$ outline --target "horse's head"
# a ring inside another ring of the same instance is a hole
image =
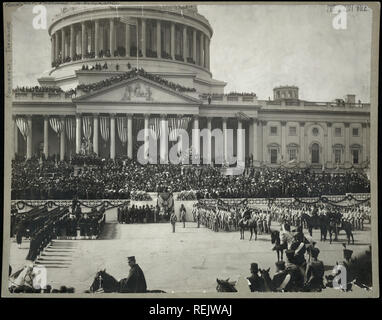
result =
[[[234,283],[229,282],[229,278],[225,280],[216,279],[216,280],[218,284],[216,288],[217,292],[237,292],[236,288],[235,287]]]
[[[95,292],[100,289],[103,288],[103,283],[106,273],[106,269],[105,269],[97,272],[95,276],[92,284],[90,287],[90,292]]]

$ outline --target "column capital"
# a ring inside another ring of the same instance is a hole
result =
[[[332,122],[328,122],[326,123],[328,128],[332,127]]]
[[[223,122],[227,122],[228,121],[228,117],[221,117],[221,118]]]
[[[127,118],[132,118],[133,116],[133,114],[126,114]]]
[[[305,125],[305,121],[300,121],[299,124],[300,126],[304,127]]]
[[[109,114],[110,118],[115,118],[116,117],[116,113],[111,113]]]
[[[145,120],[146,119],[150,118],[150,113],[145,113],[144,116]]]
[[[81,118],[82,117],[82,113],[76,113],[75,116],[77,118]]]
[[[50,116],[51,115],[45,114],[43,116],[44,121],[45,120],[49,120]]]
[[[98,118],[100,114],[98,113],[94,113],[92,114],[94,118]]]
[[[27,120],[32,120],[32,115],[30,114],[26,115],[25,116]]]
[[[285,126],[287,122],[288,121],[283,121],[285,120],[281,121],[280,122],[282,126]]]
[[[212,116],[206,116],[205,119],[206,117],[207,121],[212,121],[214,117]]]
[[[362,123],[362,128],[366,128],[367,127],[367,123]]]
[[[267,124],[267,121],[265,120],[261,120],[260,123],[264,126],[268,125]]]
[[[344,124],[345,128],[349,128],[350,127],[350,123],[348,122],[344,122]]]
[[[167,114],[163,113],[161,113],[160,116],[161,119],[167,119]]]

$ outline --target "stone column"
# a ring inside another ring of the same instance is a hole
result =
[[[210,40],[207,36],[206,38],[206,62],[207,60],[206,65],[207,69],[210,70]]]
[[[115,159],[115,122],[115,114],[110,114],[110,157],[111,159]]]
[[[70,27],[70,56],[73,61],[76,51],[75,38],[74,26],[73,23]]]
[[[93,150],[98,156],[99,152],[99,141],[98,143],[99,137],[99,116],[97,113],[93,115],[94,130],[93,137]]]
[[[199,124],[199,116],[195,115],[194,118],[193,124],[192,139],[193,161],[196,161],[193,159],[200,159],[200,143]],[[199,160],[197,160],[197,164],[199,164]]]
[[[43,152],[45,156],[45,159],[47,159],[49,154],[49,116],[45,115],[44,118],[44,134],[43,132],[44,137],[43,144],[44,142],[43,148]]]
[[[258,152],[257,160],[258,162],[262,162],[263,160],[263,135],[262,122],[260,121],[258,121],[258,124],[259,128],[257,133],[259,133],[258,144],[257,150],[255,150],[256,154]]]
[[[59,52],[58,37],[58,31],[54,33],[55,43],[55,59],[57,60],[59,57]]]
[[[243,142],[243,137],[245,137],[246,136],[242,134],[242,120],[240,119],[238,119],[237,141],[237,165],[240,166],[244,164],[245,162],[245,148]]]
[[[149,127],[149,120],[150,114],[145,114],[144,117],[144,159],[149,159],[149,138],[150,134]]]
[[[256,162],[260,160],[259,158],[258,151],[258,147],[257,124],[257,119],[255,118],[256,119],[252,119],[252,147],[253,161]]]
[[[163,164],[168,164],[168,132],[167,115],[165,114],[161,114],[160,127],[161,127],[160,144],[160,163]]]
[[[187,26],[183,26],[183,58],[186,63],[187,61]]]
[[[305,122],[299,122],[300,128],[300,134],[299,139],[300,137],[300,144],[299,153],[300,162],[305,163],[305,143]]]
[[[104,21],[103,24],[101,21],[100,26],[100,33],[99,46],[99,50],[101,50],[105,51],[104,42],[105,29],[105,25]]]
[[[61,30],[61,53],[62,61],[65,57],[65,31],[63,27]]]
[[[192,57],[195,62],[196,65],[197,56],[196,51],[196,31],[197,30],[193,29],[193,57]]]
[[[94,33],[94,44],[95,58],[98,58],[99,54],[99,24],[99,20],[95,20],[94,25],[95,30]]]
[[[362,161],[365,162],[366,162],[368,158],[367,149],[367,138],[368,140],[367,133],[367,125],[366,123],[362,123]]]
[[[132,126],[132,115],[128,114],[130,115],[127,115],[127,135],[128,133],[127,142],[127,155],[131,160],[133,157],[133,143]]]
[[[109,33],[109,48],[111,57],[115,56],[114,55],[114,49],[115,51],[114,44],[114,20],[113,18],[109,20],[109,26],[110,24]]]
[[[26,156],[27,154],[27,159],[30,159],[32,156],[32,141],[33,134],[32,136],[33,131],[32,118],[32,116],[28,116],[27,119],[28,128],[27,143],[27,149]]]
[[[175,60],[175,23],[173,22],[171,22],[171,55],[173,60]]]
[[[200,66],[204,67],[204,35],[201,31],[200,36]]]
[[[345,165],[348,164],[350,164],[350,124],[348,123],[344,123],[345,125]]]
[[[126,57],[129,57],[130,55],[130,42],[131,44],[130,35],[130,27],[129,23],[126,23],[125,26],[125,45],[126,53]]]
[[[16,121],[16,116],[13,115],[12,117],[13,131],[13,137],[14,149],[12,155],[12,159],[14,159],[18,152],[18,129]]]
[[[54,38],[52,34],[50,41],[51,39],[51,61],[52,63],[55,59],[55,53],[54,42]]]
[[[269,157],[268,159],[267,141],[267,121],[262,120],[262,140],[263,146],[262,151],[263,149],[263,163],[267,163],[271,161],[268,161]]]
[[[332,123],[328,122],[327,125],[327,131],[328,129],[327,138],[327,165],[331,165],[332,163],[332,156],[333,152],[332,147]]]
[[[145,19],[141,19],[142,31],[141,30],[142,34],[142,44],[141,48],[143,57],[146,57],[146,21]]]
[[[157,31],[156,40],[156,46],[157,54],[158,58],[161,58],[161,26],[161,22],[162,21],[158,20],[156,22],[156,33]]]
[[[60,121],[61,121],[62,128],[62,132],[60,134],[60,161],[64,161],[65,157],[65,146],[66,142],[65,117],[61,117]]]
[[[288,158],[287,159],[286,144],[286,121],[281,121],[281,157],[283,160],[283,162],[286,162]]]
[[[370,148],[370,123],[371,122],[367,121],[366,134],[366,146],[367,154],[367,158],[369,161],[371,156],[370,151],[371,153]]]
[[[206,149],[207,150],[203,149],[203,158],[206,162],[206,164],[211,164],[212,158],[212,133],[211,135],[212,129],[212,119],[211,117],[207,117],[207,131],[208,129],[207,136]]]
[[[223,139],[223,162],[224,164],[228,162],[228,139],[227,124],[227,120],[229,120],[225,117],[223,117],[222,120]]]
[[[82,59],[84,59],[84,55],[86,54],[86,39],[85,35],[86,29],[85,22],[82,22],[81,25],[81,51]]]
[[[76,152],[77,154],[80,153],[81,147],[81,120],[82,122],[81,116],[80,114],[76,114]]]

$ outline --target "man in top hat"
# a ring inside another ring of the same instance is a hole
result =
[[[250,268],[251,276],[247,278],[251,292],[253,292],[262,291],[263,287],[263,282],[261,278],[259,277],[258,272],[258,264],[256,263],[251,263]]]
[[[305,288],[309,291],[321,291],[324,286],[323,283],[324,271],[324,265],[322,261],[318,260],[319,250],[318,248],[314,247],[312,247],[310,251],[311,256],[313,260],[309,262],[306,269],[306,279]]]
[[[147,287],[145,278],[144,274],[142,270],[136,262],[135,258],[134,256],[130,256],[129,258],[128,256],[128,263],[130,267],[130,269],[128,277],[121,280],[121,292],[126,293],[144,293],[147,291]]]

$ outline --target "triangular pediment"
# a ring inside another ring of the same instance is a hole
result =
[[[128,79],[104,88],[83,95],[75,99],[76,102],[98,102],[119,103],[123,102],[128,103],[164,103],[195,104],[200,103],[200,100],[174,90],[143,77],[138,76],[132,79]]]

